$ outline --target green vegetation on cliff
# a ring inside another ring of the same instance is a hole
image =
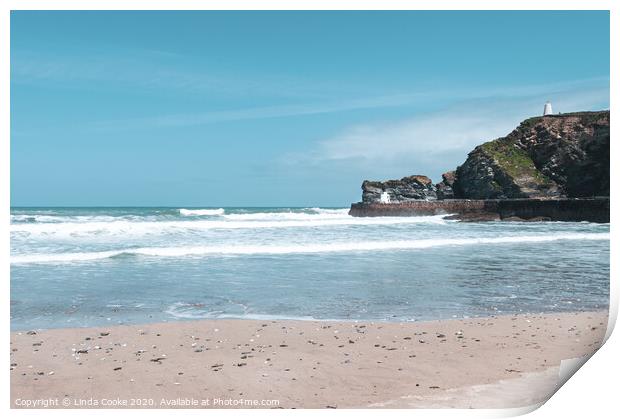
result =
[[[609,110],[597,112],[581,112],[533,117],[525,120],[513,131],[506,136],[480,145],[470,152],[466,161],[457,170],[453,188],[457,198],[478,199],[532,198],[541,197],[551,198],[563,196],[574,197],[609,196]]]
[[[382,202],[382,194],[387,193],[391,202],[406,202],[414,200],[457,199],[505,199],[609,196],[610,172],[610,111],[598,111],[539,116],[526,119],[515,129],[506,136],[477,146],[468,155],[466,161],[455,170],[444,174],[442,181],[435,185],[426,176],[411,176],[400,179],[381,182],[365,181],[362,186],[364,203]]]
[[[502,138],[482,144],[481,147],[488,156],[493,159],[498,166],[508,175],[514,179],[527,179],[541,185],[551,185],[553,182],[541,173],[536,167],[533,161],[526,151],[522,150],[509,140]]]

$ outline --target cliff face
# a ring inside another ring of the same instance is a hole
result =
[[[482,144],[469,153],[467,160],[457,168],[454,182],[452,186],[455,198],[480,199],[497,199],[516,198],[609,196],[609,133],[610,115],[608,110],[601,112],[586,112],[530,118],[519,125],[515,130],[505,137]]]
[[[442,174],[442,181],[436,185],[438,199],[454,199],[454,184],[456,177],[455,171],[450,171]]]
[[[420,200],[475,199],[543,198],[609,196],[610,111],[601,111],[542,116],[527,119],[507,136],[482,144],[469,153],[465,162],[454,171],[443,173],[442,181],[434,185],[428,177],[419,175],[384,182],[363,181],[363,203],[380,203],[382,193],[387,193],[391,203],[401,203]]]

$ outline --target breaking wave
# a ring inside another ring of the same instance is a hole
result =
[[[463,246],[496,244],[534,243],[573,240],[589,241],[610,239],[610,233],[557,233],[559,234],[528,236],[513,236],[482,238],[459,238],[406,240],[392,241],[368,241],[333,243],[307,243],[287,245],[242,245],[155,247],[144,247],[95,252],[60,253],[20,255],[11,256],[11,264],[84,262],[112,258],[124,255],[132,256],[163,257],[174,258],[187,257],[235,255],[276,255],[375,251],[422,249],[445,246]]]
[[[213,216],[222,215],[226,212],[223,208],[215,209],[183,209],[183,208],[179,210],[180,215],[187,216]]]
[[[196,232],[215,229],[260,229],[360,225],[384,225],[430,223],[437,224],[445,224],[444,215],[409,217],[370,217],[366,218],[352,217],[342,212],[334,214],[326,213],[317,214],[278,212],[271,213],[265,212],[260,213],[228,214],[220,216],[216,219],[174,220],[148,221],[123,219],[112,221],[95,221],[79,222],[75,221],[55,223],[32,223],[10,224],[10,230],[12,234],[20,235],[24,234],[73,238],[77,237],[94,235],[98,236],[113,235],[122,235],[123,237],[150,236],[161,234],[177,234],[185,232]]]
[[[343,219],[347,220],[353,218],[348,215],[349,209],[329,209],[311,208],[304,211],[305,212],[293,211],[264,212],[248,213],[240,213],[228,214],[224,216],[225,219],[233,221],[291,221],[307,221],[330,220],[334,220]]]

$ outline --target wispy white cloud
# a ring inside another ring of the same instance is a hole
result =
[[[66,57],[56,56],[44,56],[23,51],[12,57],[11,68],[11,81],[19,83],[43,83],[49,86],[59,85],[64,88],[81,88],[86,84],[93,88],[108,88],[112,86],[137,89],[172,89],[178,91],[191,91],[198,92],[213,91],[229,93],[234,90],[252,91],[256,92],[261,88],[260,84],[249,81],[245,82],[216,74],[212,71],[193,71],[181,70],[175,62],[176,57],[154,52],[136,51],[132,54],[128,52],[121,54],[94,55],[90,53],[82,53],[77,56]]]
[[[452,103],[456,101],[469,102],[452,108],[447,108],[435,114],[431,113],[394,123],[381,123],[357,125],[349,128],[342,133],[337,142],[330,141],[324,148],[329,149],[327,155],[345,158],[353,157],[354,150],[359,150],[365,138],[394,138],[393,144],[399,144],[407,150],[410,142],[404,140],[413,136],[419,138],[430,138],[435,127],[442,125],[447,112],[459,113],[450,117],[452,127],[461,124],[450,139],[444,139],[444,148],[451,144],[465,144],[477,131],[482,136],[497,132],[515,121],[523,115],[531,115],[531,108],[524,108],[520,114],[513,104],[522,103],[533,97],[537,97],[534,93],[544,90],[549,97],[563,95],[565,91],[577,90],[589,85],[608,84],[608,79],[602,78],[543,86],[522,86],[517,88],[488,89],[482,93],[473,88],[430,90],[403,93],[347,98],[279,105],[159,115],[108,121],[98,124],[98,128],[111,129],[139,129],[145,127],[176,127],[193,126],[224,122],[334,113],[358,110],[406,106],[419,106],[425,103],[436,102]],[[503,101],[507,105],[505,114],[498,110],[493,110],[493,102],[498,104]],[[495,113],[495,119],[489,119],[490,113]],[[475,108],[470,107],[472,102],[478,102]],[[512,99],[498,99],[508,96]],[[406,150],[395,150],[401,152]]]
[[[130,89],[141,89],[178,92],[198,96],[207,94],[216,95],[252,97],[291,98],[322,99],[339,94],[351,95],[359,92],[359,86],[350,84],[308,79],[297,75],[281,74],[256,74],[246,68],[228,69],[224,71],[208,61],[164,51],[137,49],[119,49],[116,45],[112,51],[95,51],[83,48],[72,55],[54,55],[24,50],[11,53],[11,82],[26,84],[40,84],[65,88],[83,88],[85,84],[90,88],[98,88],[107,89],[111,87]],[[365,91],[373,91],[367,87]]]
[[[359,110],[406,106],[419,106],[432,101],[446,104],[441,111],[413,115],[409,118],[397,121],[372,121],[347,127],[338,134],[319,142],[319,146],[300,157],[286,156],[291,160],[381,160],[388,161],[421,154],[434,155],[455,150],[464,150],[482,141],[504,135],[522,119],[539,112],[540,102],[548,98],[554,100],[555,109],[563,107],[566,111],[589,108],[593,104],[609,102],[608,77],[541,86],[537,85],[488,88],[482,91],[475,86],[451,87],[410,91],[404,86],[401,93],[363,91],[357,87],[314,80],[305,80],[284,76],[263,79],[186,70],[177,63],[188,58],[165,52],[145,50],[123,50],[107,56],[84,52],[78,57],[52,57],[23,51],[11,59],[11,80],[19,82],[59,82],[64,87],[86,82],[95,87],[110,83],[120,86],[180,90],[203,96],[207,92],[231,93],[235,92],[244,98],[268,97],[268,100],[255,100],[263,106],[154,115],[93,122],[95,129],[112,130],[193,126],[224,122],[323,114]],[[283,97],[296,98],[292,104],[268,105]]]
[[[320,141],[317,149],[310,153],[312,160],[357,160],[388,163],[392,160],[401,161],[408,157],[412,163],[421,159],[457,151],[468,151],[478,144],[506,135],[524,119],[541,114],[544,102],[548,99],[553,100],[555,110],[566,112],[598,109],[609,106],[609,88],[602,85],[588,89],[583,89],[559,91],[551,89],[545,89],[537,94],[523,97],[481,98],[465,101],[438,111],[413,116],[407,119],[397,121],[360,124],[345,128],[342,132],[330,138]]]
[[[141,118],[134,118],[116,121],[107,121],[103,125],[117,128],[120,126],[125,128],[149,126],[164,127],[203,125],[212,123],[245,120],[274,118],[342,112],[355,110],[401,106],[412,103],[418,100],[420,95],[413,95],[397,94],[344,100],[269,106],[224,110],[217,110],[206,112],[165,115]]]
[[[343,182],[357,186],[364,179],[387,179],[419,174],[430,176],[435,181],[439,181],[441,173],[455,168],[464,162],[469,151],[479,144],[508,134],[524,119],[542,114],[545,100],[552,100],[556,112],[566,112],[609,109],[609,82],[605,79],[591,81],[551,86],[543,86],[506,91],[508,95],[492,95],[484,91],[484,97],[475,97],[432,111],[421,113],[397,120],[369,121],[365,123],[350,125],[332,136],[316,141],[313,147],[299,152],[282,154],[273,165],[283,173],[292,168],[297,172],[303,172],[310,176],[325,176],[335,182]],[[351,199],[356,199],[358,193],[356,188],[351,188]]]

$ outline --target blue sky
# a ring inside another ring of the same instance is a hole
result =
[[[540,114],[546,100],[551,100],[556,112],[609,109],[609,12],[84,12],[21,12],[11,14],[11,205],[20,206],[346,206],[361,199],[361,181],[425,174],[439,182],[441,174],[463,162],[473,146],[509,133],[524,118]]]

